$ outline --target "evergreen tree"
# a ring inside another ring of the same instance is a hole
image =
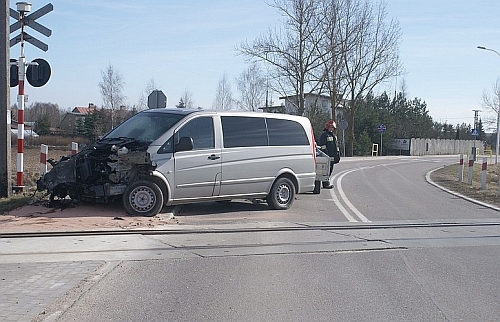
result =
[[[82,117],[78,118],[77,118],[74,130],[74,135],[82,136],[86,136],[85,121],[86,120]]]
[[[50,119],[48,114],[45,114],[39,118],[38,121],[36,121],[34,129],[37,134],[42,135],[50,135]]]
[[[175,106],[178,108],[186,108],[186,105],[182,97],[181,97],[179,102],[178,105]]]

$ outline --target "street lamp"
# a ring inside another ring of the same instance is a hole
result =
[[[495,160],[495,164],[498,164],[499,145],[500,137],[500,106],[498,106],[497,111],[497,128],[496,143]],[[483,46],[477,46],[478,49],[484,50],[491,51],[495,53],[500,57],[500,53],[493,49],[488,48]]]

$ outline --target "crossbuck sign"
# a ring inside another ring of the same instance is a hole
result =
[[[48,51],[48,45],[34,37],[25,32],[23,27],[28,26],[46,36],[50,37],[52,32],[50,29],[42,25],[35,21],[37,19],[52,11],[54,6],[50,3],[32,13],[28,15],[24,15],[22,12],[18,12],[10,8],[10,16],[18,21],[11,25],[10,26],[10,33],[22,28],[22,32],[18,35],[10,40],[10,48],[23,40],[24,40],[32,44],[40,49],[44,51]],[[32,6],[30,5],[31,4],[19,2],[18,5]]]

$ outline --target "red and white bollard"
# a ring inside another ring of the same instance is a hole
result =
[[[487,172],[487,157],[484,157],[482,163],[481,183],[481,188],[482,190],[486,190],[486,186]]]
[[[47,174],[47,160],[48,150],[48,146],[44,144],[41,144],[40,163],[40,176],[43,176],[46,172]]]
[[[468,179],[468,184],[471,185],[472,185],[473,177],[473,170],[474,160],[474,156],[472,153],[469,158]]]
[[[463,154],[460,154],[459,165],[458,181],[461,182],[463,182],[463,177],[464,163]]]
[[[72,142],[71,145],[71,155],[74,155],[78,153],[78,143],[74,142]]]

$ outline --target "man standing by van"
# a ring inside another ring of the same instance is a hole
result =
[[[334,165],[340,161],[340,155],[337,138],[334,132],[336,128],[336,124],[334,120],[330,120],[325,124],[324,131],[320,137],[319,142],[320,149],[330,157],[330,176],[332,172]],[[323,188],[328,189],[334,188],[333,187],[329,180],[322,182]]]

